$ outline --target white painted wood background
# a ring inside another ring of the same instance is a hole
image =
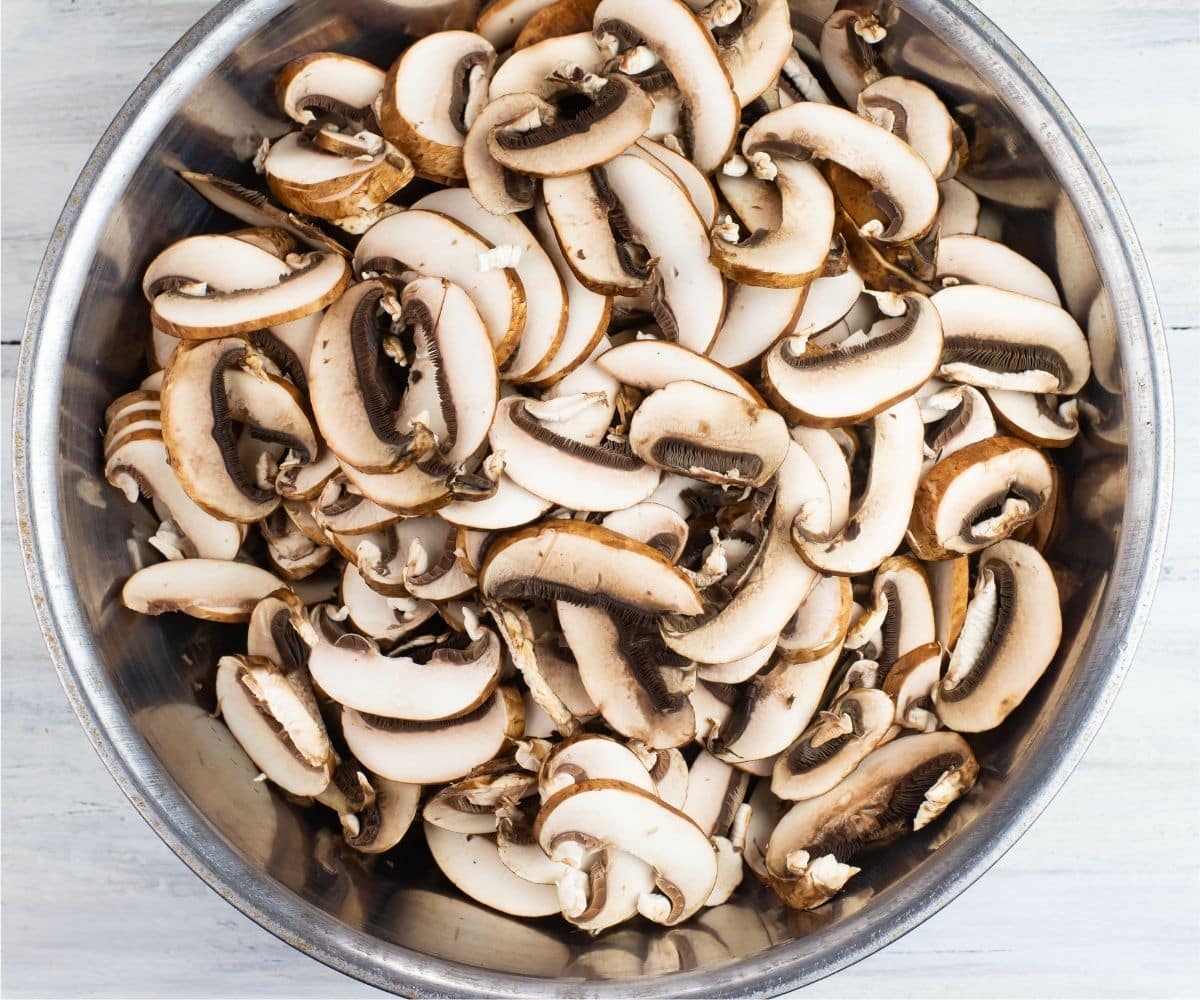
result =
[[[976,886],[925,925],[881,953],[808,990],[807,996],[882,997],[1175,997],[1200,995],[1200,823],[1196,601],[1200,593],[1200,199],[1200,137],[1195,116],[1200,66],[1199,0],[979,0],[985,11],[1025,49],[1078,116],[1109,166],[1133,216],[1155,276],[1169,338],[1177,401],[1177,485],[1171,541],[1154,615],[1123,691],[1081,767],[1028,836]],[[211,893],[149,830],[104,771],[67,704],[36,629],[14,539],[9,462],[3,459],[3,996],[348,997],[374,994],[278,942]],[[8,453],[13,379],[29,290],[55,217],[91,147],[136,82],[207,6],[204,0],[3,0],[3,450]]]

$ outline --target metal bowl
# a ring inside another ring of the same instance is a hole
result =
[[[954,898],[992,865],[1032,823],[1078,762],[1117,692],[1148,613],[1164,547],[1171,474],[1172,418],[1163,334],[1150,280],[1130,223],[1092,146],[1045,80],[992,24],[963,0],[907,0],[884,45],[889,65],[932,84],[958,111],[975,143],[967,180],[988,199],[988,225],[1056,276],[1070,310],[1085,324],[1096,295],[1105,296],[1112,325],[1092,322],[1091,336],[1118,336],[1124,393],[1106,396],[1091,384],[1092,401],[1107,414],[1102,430],[1068,456],[1074,490],[1068,524],[1051,554],[1069,601],[1059,661],[1001,730],[974,741],[985,769],[978,787],[946,819],[874,859],[846,895],[814,913],[788,914],[749,878],[734,900],[681,931],[639,925],[591,940],[551,920],[522,924],[455,897],[419,847],[369,870],[302,812],[253,778],[255,770],[219,722],[212,720],[212,664],[218,651],[245,639],[235,628],[135,617],[120,606],[119,585],[143,555],[149,517],[115,496],[103,482],[98,431],[105,405],[139,376],[148,321],[138,279],[149,258],[173,238],[224,223],[174,175],[180,166],[238,176],[261,136],[284,132],[268,84],[284,61],[306,51],[333,47],[387,63],[405,40],[469,14],[457,0],[227,1],[212,11],[165,56],[123,108],[87,164],[54,234],[33,294],[18,379],[14,445],[20,537],[39,620],[66,692],[106,766],[149,824],[198,875],[245,914],[304,952],[367,983],[412,995],[663,996],[774,994],[828,975],[898,938]],[[833,0],[794,0],[797,27],[811,28]]]

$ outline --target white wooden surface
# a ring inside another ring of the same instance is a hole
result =
[[[1154,616],[1122,694],[1082,766],[1029,835],[982,881],[928,923],[888,949],[807,991],[810,996],[882,997],[969,996],[1200,996],[1200,816],[1195,619],[1200,586],[1200,209],[1200,136],[1195,123],[1196,75],[1200,67],[1200,3],[1188,0],[979,0],[1057,87],[1100,149],[1132,213],[1155,276],[1169,335],[1178,407],[1177,486],[1171,542]],[[374,994],[279,943],[212,894],[153,836],[102,769],[64,698],[34,623],[14,540],[9,462],[3,466],[3,892],[2,985],[4,996],[347,997]],[[13,381],[24,310],[45,240],[85,156],[129,91],[165,49],[206,7],[204,0],[3,0],[3,447],[7,455]]]

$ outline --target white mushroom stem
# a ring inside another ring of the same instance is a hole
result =
[[[792,875],[807,882],[816,890],[828,896],[832,896],[841,890],[849,879],[860,872],[860,868],[838,862],[834,854],[826,854],[812,861],[807,850],[798,850],[787,855],[786,862],[787,871]]]
[[[946,770],[926,792],[913,822],[913,830],[918,831],[939,817],[947,807],[963,795],[973,785],[973,780],[968,780],[962,768],[951,768]]]
[[[999,609],[999,595],[994,573],[985,567],[979,575],[974,596],[970,603],[943,682],[944,688],[951,689],[958,685],[965,676],[969,674],[995,628]]]
[[[778,175],[778,169],[767,152],[761,151],[750,153],[746,158],[750,169],[756,178],[767,181],[774,181]]]

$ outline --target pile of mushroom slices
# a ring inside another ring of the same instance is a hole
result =
[[[386,72],[340,53],[315,53],[287,65],[278,78],[279,107],[299,128],[267,144],[257,159],[269,196],[210,175],[184,174],[196,190],[248,228],[178,240],[153,259],[143,281],[152,316],[151,375],[107,411],[106,477],[131,500],[148,499],[162,525],[149,542],[166,560],[135,571],[122,592],[129,609],[248,623],[246,651],[216,664],[218,709],[260,772],[287,793],[336,812],[350,846],[369,853],[395,848],[420,813],[430,852],[448,879],[474,900],[525,918],[557,913],[591,933],[640,916],[670,926],[728,898],[748,868],[794,908],[815,908],[838,893],[871,852],[934,821],[974,784],[980,766],[964,736],[997,728],[1037,683],[1061,641],[1060,594],[1043,552],[1063,519],[1064,482],[1052,455],[1080,432],[1075,396],[1090,376],[1088,343],[1043,271],[1008,247],[974,233],[986,210],[955,174],[964,156],[961,132],[934,92],[867,59],[888,27],[857,9],[833,14],[817,46],[791,31],[784,0],[722,0],[694,10],[675,0],[496,1],[472,31],[445,31],[416,40]],[[416,176],[421,197],[392,200]]]

